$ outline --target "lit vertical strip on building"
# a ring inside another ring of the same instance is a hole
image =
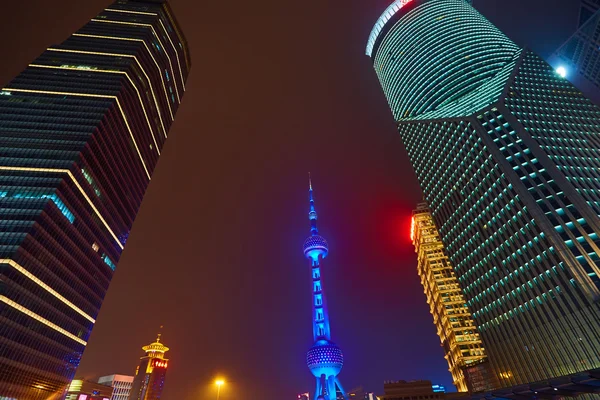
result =
[[[185,84],[191,65],[187,44],[168,4],[162,0],[119,0],[103,11],[61,44],[51,46],[0,91],[0,282],[0,324],[0,398],[45,398],[66,389],[76,370],[107,290],[185,90]]]
[[[463,0],[397,0],[394,13],[384,13],[373,29],[366,49],[398,126],[399,132],[482,340],[495,376],[503,387],[568,375],[600,367],[600,174],[600,109],[532,52],[521,49]]]
[[[478,332],[459,285],[448,257],[445,253],[443,245],[427,203],[420,203],[413,212],[411,232],[411,238],[417,254],[417,269],[436,328],[436,332],[440,339],[454,384],[459,392],[464,392],[470,389],[463,369],[469,365],[481,363],[486,359],[485,351]]]

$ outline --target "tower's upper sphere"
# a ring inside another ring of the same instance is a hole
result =
[[[312,235],[307,238],[304,242],[303,249],[305,257],[310,258],[316,261],[319,257],[324,258],[328,255],[328,245],[326,240],[322,236],[318,235]]]
[[[340,372],[343,366],[343,355],[341,349],[334,343],[324,339],[316,342],[307,353],[307,365],[315,377],[321,377],[323,374],[327,376],[337,376]]]

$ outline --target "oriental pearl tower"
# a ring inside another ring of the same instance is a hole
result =
[[[349,399],[337,377],[343,367],[343,355],[341,350],[331,339],[329,317],[323,284],[321,276],[320,261],[328,255],[328,245],[326,240],[318,234],[317,223],[317,215],[314,202],[312,184],[309,177],[309,196],[310,210],[308,215],[311,225],[311,234],[304,242],[303,249],[305,257],[309,259],[311,265],[313,330],[314,344],[307,353],[307,366],[316,378],[316,384],[315,399],[336,400],[338,388],[345,400]]]

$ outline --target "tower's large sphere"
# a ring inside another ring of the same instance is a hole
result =
[[[337,376],[340,372],[343,366],[343,355],[341,350],[335,343],[325,340],[318,340],[307,353],[307,365],[315,377],[328,376]]]
[[[320,255],[322,259],[326,257],[328,253],[328,245],[326,240],[322,236],[318,235],[312,235],[307,238],[304,243],[303,248],[304,253],[306,258],[310,258],[317,261]]]

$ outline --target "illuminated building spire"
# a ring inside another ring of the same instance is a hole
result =
[[[309,211],[308,215],[311,226],[311,235],[305,240],[303,248],[305,257],[311,260],[312,294],[312,306],[313,316],[312,320],[314,344],[307,354],[307,365],[316,378],[316,386],[315,399],[336,400],[337,389],[343,393],[344,399],[348,398],[337,377],[343,367],[343,355],[340,348],[331,341],[331,336],[328,309],[320,269],[320,261],[328,255],[328,243],[318,232],[317,225],[317,216],[313,193],[312,182],[309,173]]]
[[[170,349],[162,343],[160,341],[162,335],[159,331],[155,342],[141,348],[147,353],[147,356],[159,358],[164,358],[164,354]]]
[[[317,223],[317,215],[314,202],[312,184],[310,173],[309,174],[309,202],[310,204],[309,219],[311,223],[311,233],[312,235],[316,235],[318,234]]]
[[[135,377],[133,381],[129,399],[132,400],[157,400],[161,397],[164,386],[169,360],[165,357],[165,353],[170,349],[161,342],[162,333],[159,331],[156,340],[152,343],[141,348],[147,354],[141,358]]]

